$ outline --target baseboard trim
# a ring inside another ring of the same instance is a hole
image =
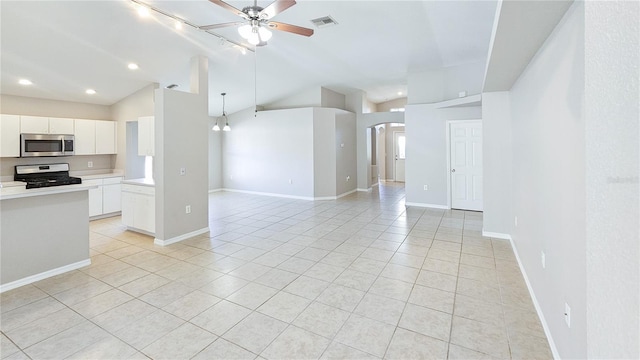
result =
[[[553,355],[554,359],[560,360],[561,359],[554,341],[549,328],[536,297],[529,280],[520,258],[514,242],[511,236],[507,235],[510,242],[511,246],[528,289],[531,298],[547,338],[551,350]],[[484,237],[484,230],[483,235]]]
[[[430,208],[447,210],[451,209],[448,206],[444,205],[431,204],[423,203],[405,202],[405,205],[408,206],[418,207],[425,208]]]
[[[212,189],[208,191],[209,194],[219,192],[221,192],[225,189],[219,188],[217,189]]]
[[[261,192],[244,190],[232,189],[224,188],[223,191],[224,191],[249,194],[256,195],[275,197],[292,199],[303,200],[314,200],[314,198],[312,197],[299,196],[283,194],[273,193]]]
[[[112,217],[119,216],[121,215],[121,211],[117,211],[115,212],[104,214],[93,216],[89,218],[89,221],[98,220]]]
[[[200,235],[209,231],[209,227],[206,227],[201,229],[194,231],[175,237],[166,240],[162,240],[157,238],[154,239],[154,243],[155,245],[166,246],[188,239],[195,236]]]
[[[354,193],[358,190],[355,189],[350,191],[349,191],[336,196],[320,197],[316,197],[312,200],[320,201],[327,200],[336,200]]]
[[[92,264],[90,259],[86,259],[75,263],[70,264],[50,270],[37,274],[20,279],[9,283],[0,285],[0,293],[7,291],[26,285],[48,278],[81,268]]]
[[[486,230],[482,230],[482,236],[485,237],[489,237],[498,239],[511,240],[511,238],[510,234],[501,233],[485,231]]]
[[[357,188],[356,191],[361,192],[371,192],[372,190],[372,188],[365,189],[361,188]]]

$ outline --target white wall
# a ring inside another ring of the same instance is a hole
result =
[[[336,150],[336,184],[335,195],[339,196],[355,190],[357,186],[357,171],[356,126],[356,115],[352,113],[344,111],[335,111],[335,141],[333,145]],[[346,180],[347,175],[351,180]]]
[[[405,175],[406,181],[405,186],[407,203],[416,206],[443,208],[449,208],[449,197],[448,181],[449,175],[447,161],[447,122],[453,120],[476,120],[481,119],[481,108],[477,106],[449,107],[442,107],[454,102],[445,102],[436,104],[407,105],[405,113],[406,149]],[[428,191],[423,190],[424,185],[428,185]]]
[[[404,97],[402,98],[396,99],[376,104],[376,111],[379,112],[388,112],[393,108],[405,108],[405,107],[407,103],[407,99],[408,98]]]
[[[134,178],[137,176],[131,176],[130,171],[139,174],[138,167],[144,167],[144,157],[134,156],[130,154],[137,154],[137,150],[127,152],[127,122],[134,121],[143,116],[154,116],[154,90],[160,86],[154,83],[147,86],[137,91],[116,103],[110,106],[111,112],[114,120],[118,122],[117,129],[117,136],[118,140],[117,149],[118,153],[116,157],[115,166],[118,169],[127,170],[125,174],[126,178]],[[128,164],[132,162],[135,164]]]
[[[587,308],[586,293],[585,193],[585,128],[583,107],[584,73],[584,20],[582,3],[577,2],[566,14],[514,85],[510,95],[513,154],[513,215],[518,217],[518,225],[513,228],[512,238],[529,281],[560,356],[564,358],[587,358],[586,319]],[[564,316],[565,302],[571,306],[571,329],[565,323]],[[546,269],[541,267],[541,254],[544,250],[546,257]]]
[[[320,107],[322,104],[322,94],[321,87],[314,87],[306,90],[297,92],[286,98],[269,104],[264,105],[264,110],[290,109],[297,108]]]
[[[154,170],[156,209],[156,240],[170,242],[182,236],[208,230],[208,134],[210,130],[208,111],[208,60],[203,57],[194,57],[191,64],[191,86],[193,94],[164,88],[155,90],[155,147]],[[185,209],[187,205],[191,205],[191,214],[186,214]],[[180,174],[181,167],[186,169],[185,175]]]
[[[489,235],[498,236],[505,238],[511,234],[513,225],[512,204],[512,164],[511,113],[509,92],[490,92],[482,94],[483,151],[483,231]]]
[[[313,143],[314,197],[328,197],[335,196],[336,186],[336,124],[334,110],[321,108],[313,108]]]
[[[223,134],[223,187],[229,189],[312,198],[314,194],[313,125],[313,108],[269,110],[254,114],[253,108],[229,115],[229,121],[232,131]]]
[[[585,1],[585,95],[584,99],[586,143],[586,220],[587,306],[586,310],[587,344],[586,357],[591,358],[619,358],[640,359],[640,280],[639,187],[640,141],[639,80],[640,56],[639,35],[640,3],[636,1],[615,1],[597,2]]]
[[[326,108],[330,108],[346,110],[346,95],[321,87],[321,107]]]
[[[435,103],[458,98],[459,92],[466,91],[468,95],[473,95],[480,94],[482,90],[482,84],[484,79],[485,61],[477,62],[428,71],[409,74],[407,84],[408,84],[407,101],[408,104],[422,104]]]

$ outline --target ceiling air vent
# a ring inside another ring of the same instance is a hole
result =
[[[318,28],[323,28],[331,26],[334,26],[338,24],[333,18],[329,16],[324,16],[326,17],[323,17],[311,20],[312,23]]]

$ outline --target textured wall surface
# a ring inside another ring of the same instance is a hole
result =
[[[640,359],[640,302],[639,169],[639,118],[639,72],[640,58],[639,35],[640,3],[636,1],[586,1],[585,6],[585,99],[587,195],[587,310],[588,358],[621,358]]]

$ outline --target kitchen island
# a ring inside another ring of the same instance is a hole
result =
[[[95,188],[93,185],[81,184],[32,189],[26,189],[24,183],[6,182],[0,189],[0,293],[5,291],[78,268],[90,265],[89,246],[89,215],[88,190]]]

